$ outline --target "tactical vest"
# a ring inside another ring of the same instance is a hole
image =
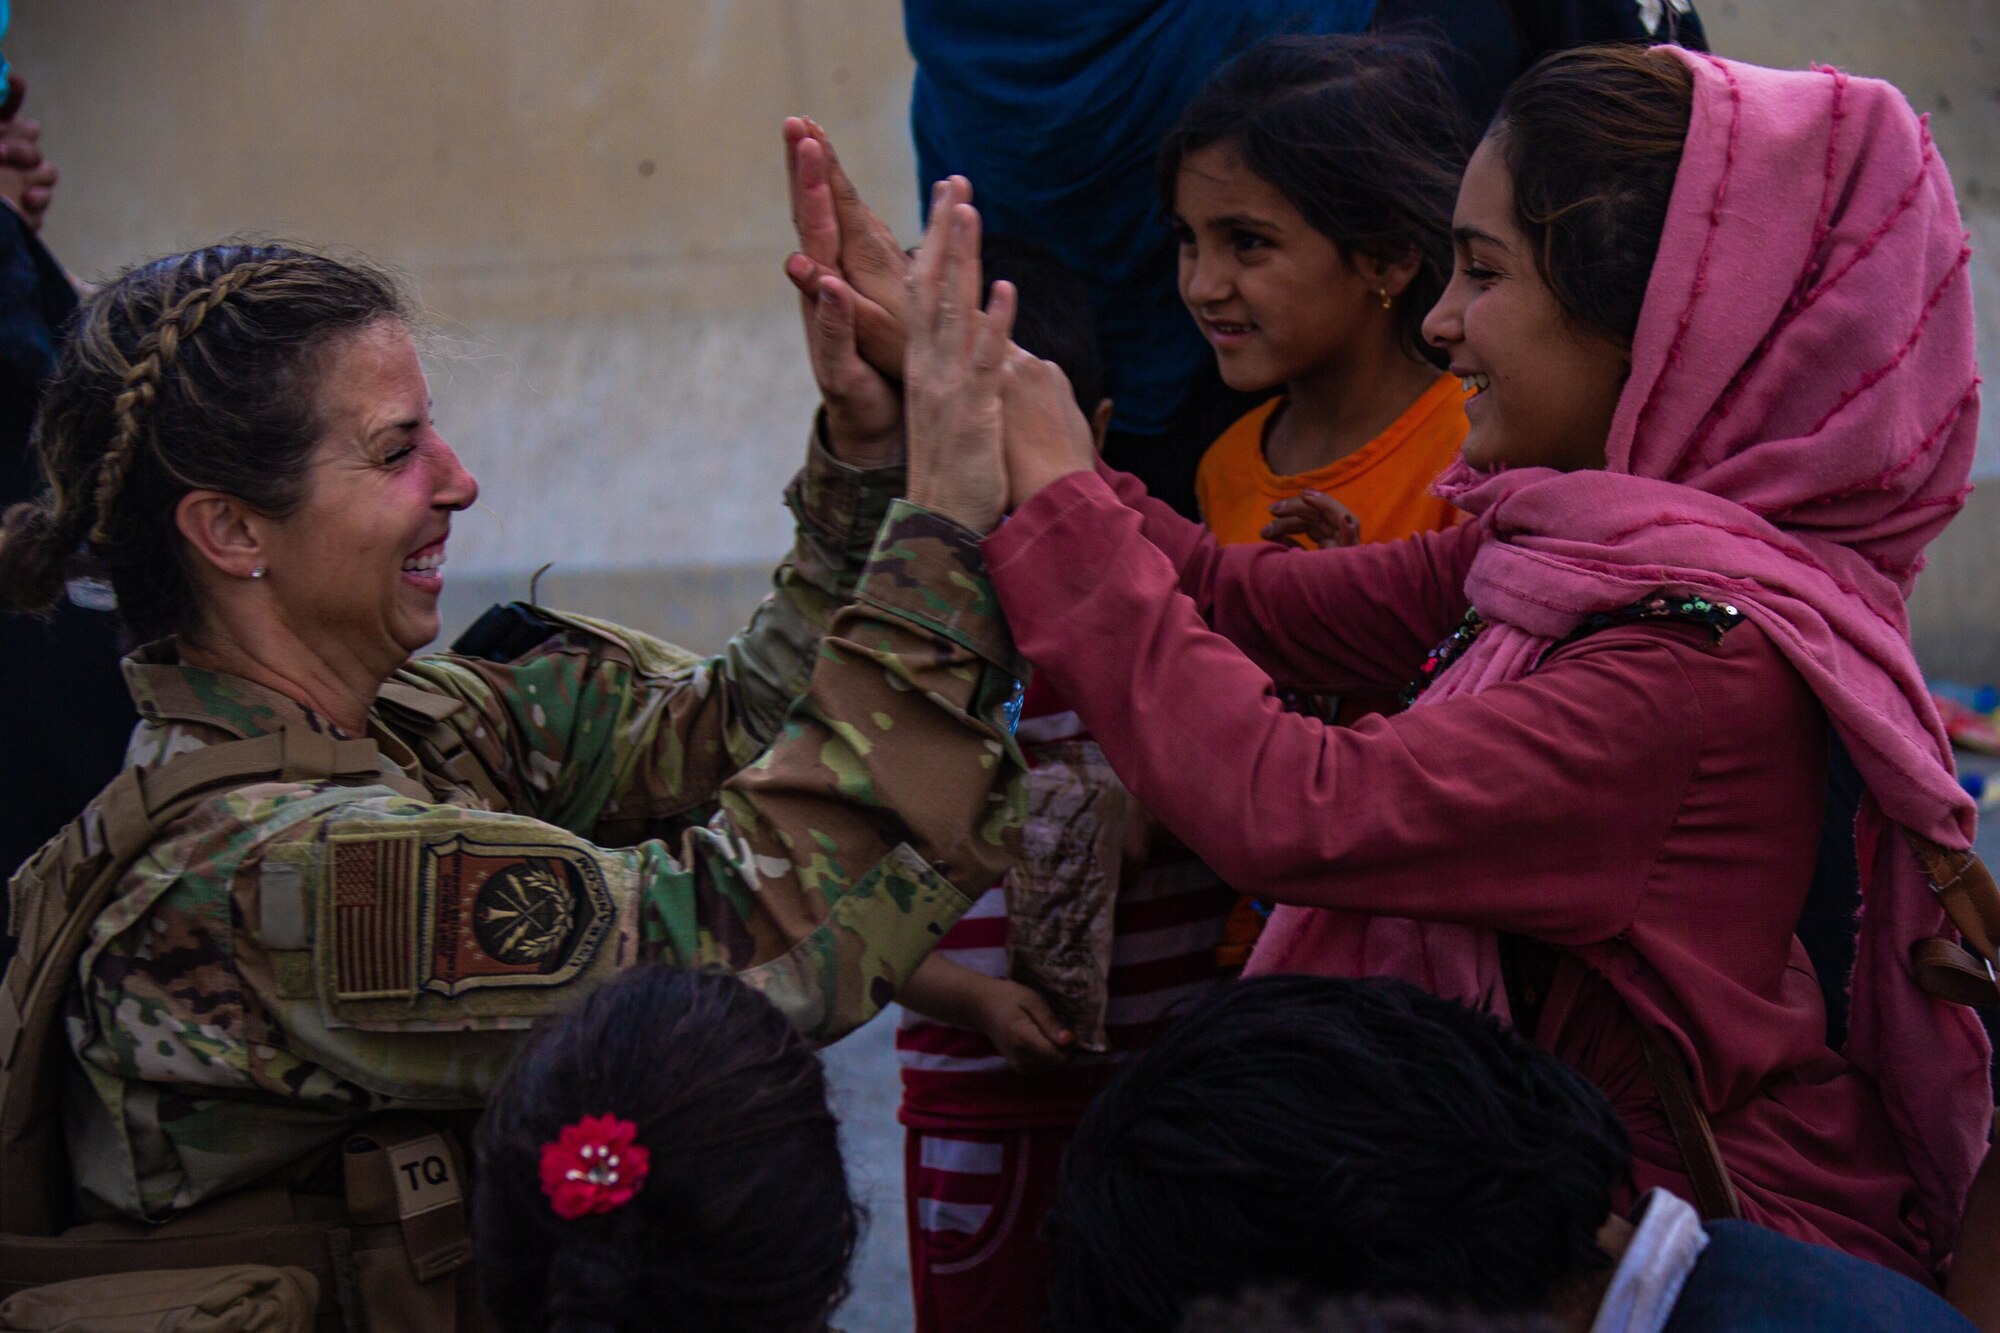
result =
[[[12,883],[12,929],[20,944],[0,987],[0,1298],[41,1284],[111,1275],[244,1264],[302,1269],[318,1283],[314,1328],[359,1333],[490,1328],[473,1288],[464,1196],[465,1154],[455,1136],[415,1116],[389,1113],[361,1125],[341,1147],[344,1196],[296,1194],[281,1185],[248,1189],[196,1206],[161,1226],[124,1221],[74,1223],[75,1187],[61,1123],[61,1092],[69,1053],[62,1014],[88,934],[126,873],[168,825],[201,802],[233,788],[268,781],[386,785],[420,800],[439,796],[384,768],[375,740],[339,740],[295,726],[264,736],[209,745],[152,769],[128,767],[66,828],[23,866]],[[504,809],[506,801],[445,719],[459,704],[392,682],[380,699],[427,772],[445,775]]]

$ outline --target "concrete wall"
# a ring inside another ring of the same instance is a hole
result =
[[[66,173],[48,228],[49,242],[84,275],[106,275],[129,261],[246,230],[355,247],[408,271],[437,320],[430,361],[443,426],[485,484],[484,507],[459,521],[448,573],[447,630],[496,595],[519,595],[534,567],[555,560],[550,599],[627,619],[703,648],[717,643],[759,592],[788,531],[777,493],[800,453],[812,396],[781,258],[790,245],[777,130],[783,114],[807,110],[831,126],[858,181],[906,236],[914,235],[913,166],[905,120],[910,71],[897,0],[349,0],[334,5],[255,0],[25,0],[4,48],[31,83],[29,110],[47,122],[46,148]],[[1835,0],[1813,7],[1767,0],[1712,0],[1701,6],[1718,50],[1777,65],[1823,60],[1896,81],[1933,119],[1976,242],[1975,278],[1988,364],[2000,362],[2000,37],[1994,0]],[[2000,677],[2000,503],[1983,495],[1940,545],[1914,608],[1922,650],[1945,670]],[[2000,474],[2000,410],[1983,422],[1980,472]]]

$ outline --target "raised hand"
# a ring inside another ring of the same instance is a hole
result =
[[[787,260],[786,274],[806,296],[816,295],[818,279],[831,275],[841,276],[853,290],[857,344],[864,359],[893,380],[900,377],[903,368],[909,261],[888,226],[867,206],[840,165],[829,138],[817,124],[807,118],[791,117],[784,124],[792,215],[801,249]]]
[[[1005,508],[1007,493],[1001,446],[1001,402],[1015,303],[1012,284],[995,283],[985,310],[980,305],[979,217],[975,209],[960,200],[967,188],[957,178],[940,184],[933,197],[930,225],[909,279],[909,322],[904,373],[909,457],[908,500],[983,533],[992,530]]]
[[[1047,485],[1069,473],[1091,471],[1096,463],[1095,439],[1089,422],[1075,400],[1071,385],[1060,367],[1012,346],[1003,401],[1003,447],[1011,506],[1018,508]]]
[[[1297,497],[1276,501],[1268,507],[1275,518],[1260,531],[1265,540],[1285,544],[1294,544],[1297,537],[1308,537],[1320,547],[1346,547],[1358,544],[1361,539],[1359,520],[1355,514],[1337,499],[1316,490],[1306,489]]]
[[[902,461],[904,450],[900,389],[861,356],[857,347],[857,327],[862,300],[845,281],[818,260],[837,261],[839,242],[830,188],[816,156],[805,171],[791,172],[793,218],[803,250],[789,257],[785,269],[799,290],[811,366],[825,405],[828,443],[835,456],[856,467],[882,467]]]
[[[809,359],[824,405],[828,448],[841,461],[860,468],[882,468],[903,462],[905,454],[902,391],[869,365],[857,352],[855,330],[856,295],[839,277],[827,276],[817,281],[817,296],[801,298]]]

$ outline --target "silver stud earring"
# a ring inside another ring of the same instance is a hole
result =
[[[249,577],[253,579],[261,579],[266,576],[267,568],[261,565],[254,568],[250,573]]]

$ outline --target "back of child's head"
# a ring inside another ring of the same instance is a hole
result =
[[[820,1059],[767,999],[731,975],[646,965],[618,976],[530,1039],[498,1086],[477,1131],[473,1221],[481,1296],[504,1330],[678,1331],[792,1333],[819,1329],[845,1288],[861,1219],[850,1197]]]
[[[1066,1333],[1168,1333],[1198,1297],[1228,1295],[1252,1286],[1289,1282],[1321,1295],[1403,1295],[1501,1312],[1543,1309],[1554,1290],[1609,1264],[1595,1240],[1631,1163],[1627,1133],[1605,1096],[1578,1073],[1491,1018],[1396,980],[1273,976],[1241,980],[1200,999],[1091,1104],[1065,1153],[1058,1199],[1046,1226],[1052,1249],[1052,1326]]]
[[[1201,87],[1161,146],[1156,179],[1165,210],[1173,214],[1182,164],[1196,151],[1219,146],[1239,155],[1244,166],[1279,191],[1309,224],[1349,255],[1358,254],[1390,262],[1416,255],[1418,272],[1394,302],[1398,338],[1413,355],[1443,365],[1442,353],[1423,338],[1420,325],[1449,282],[1453,263],[1450,225],[1457,189],[1470,149],[1470,132],[1450,83],[1421,37],[1348,34],[1268,38],[1222,66]]]
[[[1083,276],[1034,242],[1006,234],[989,234],[982,239],[981,260],[985,281],[1011,281],[1019,293],[1012,338],[1023,350],[1057,365],[1068,379],[1080,408],[1090,417],[1106,394],[1106,376],[1087,284]]]

